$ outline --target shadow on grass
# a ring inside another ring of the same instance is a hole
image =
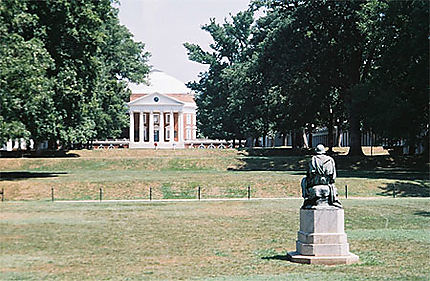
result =
[[[272,256],[262,257],[263,260],[282,260],[287,261],[289,260],[287,255],[274,255],[276,256]]]
[[[41,178],[58,177],[59,175],[68,174],[65,172],[0,172],[0,181],[4,181],[9,180],[7,181],[20,180],[32,178]]]
[[[407,156],[394,158],[390,156],[385,155],[369,157],[351,157],[343,155],[334,156],[338,172],[338,177],[351,178],[386,179],[403,180],[429,180],[429,172],[426,168],[427,164],[422,156],[417,156],[413,157]],[[298,175],[304,175],[311,156],[265,156],[261,156],[246,156],[239,159],[241,163],[237,167],[227,169],[231,171],[290,171]]]
[[[304,157],[298,156],[291,156],[287,157],[273,156],[268,157],[264,156],[261,157],[247,156],[239,159],[241,163],[240,163],[238,167],[232,168],[228,168],[228,170],[235,171],[298,171],[302,170],[305,171],[308,160],[309,159]]]
[[[80,155],[75,153],[69,153],[66,151],[61,150],[57,151],[52,151],[48,150],[44,151],[29,151],[24,150],[20,151],[1,151],[0,154],[0,158],[75,158],[80,157]]]
[[[376,195],[395,197],[393,194],[397,197],[430,197],[430,187],[428,182],[423,181],[407,182],[403,182],[397,181],[397,182],[389,184],[383,187],[379,187],[382,191]],[[429,213],[430,212],[424,212]]]
[[[391,171],[387,170],[383,171],[367,171],[359,170],[355,171],[343,170],[337,171],[337,176],[343,178],[360,178],[379,179],[383,179],[406,180],[428,180],[429,174],[425,172],[413,171]]]
[[[426,217],[430,217],[430,212],[424,211],[418,211],[420,212],[416,212],[413,214]]]
[[[310,155],[315,153],[315,150],[313,148],[309,149],[303,148],[267,148],[256,147],[252,148],[243,148],[239,150],[242,151],[247,152],[249,156],[264,156],[268,157],[273,156],[299,156]]]
[[[428,172],[429,164],[427,158],[422,155],[410,156],[396,156],[396,157],[388,155],[368,156],[361,156],[355,157],[344,155],[333,155],[339,170],[377,170],[385,169],[395,171],[403,170],[424,172]],[[278,154],[268,153],[257,153],[249,151],[247,156],[245,153],[238,153],[242,156],[240,159],[241,165],[233,170],[255,171],[272,170],[278,170],[282,171],[291,170],[298,170],[305,169],[308,161],[311,157],[311,155],[307,154],[280,153],[283,151],[276,151]]]

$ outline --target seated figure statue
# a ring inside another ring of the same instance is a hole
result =
[[[317,155],[313,156],[308,166],[307,172],[307,176],[303,178],[301,184],[304,201],[302,208],[307,209],[322,207],[333,206],[338,208],[342,208],[342,204],[338,201],[337,190],[335,186],[336,172],[335,163],[332,157],[325,155],[325,147],[320,143],[316,148]]]

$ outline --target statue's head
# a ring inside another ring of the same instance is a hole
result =
[[[326,152],[325,148],[323,144],[318,144],[315,149],[316,153],[319,154],[325,154]]]

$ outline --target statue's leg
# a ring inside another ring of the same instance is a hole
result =
[[[329,204],[337,207],[342,208],[342,206],[339,200],[338,199],[337,189],[334,184],[330,184],[329,187],[330,187]]]
[[[316,194],[315,191],[314,187],[308,187],[304,190],[306,190],[306,195],[302,208],[312,208],[312,207],[317,205],[317,200],[319,199]]]

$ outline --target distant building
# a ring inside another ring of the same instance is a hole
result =
[[[130,84],[129,87],[132,92],[129,104],[128,102],[130,117],[130,148],[185,148],[196,140],[196,104],[194,100],[194,96],[189,88],[183,83],[177,79],[159,70],[154,70],[149,73],[148,85],[144,84]]]

